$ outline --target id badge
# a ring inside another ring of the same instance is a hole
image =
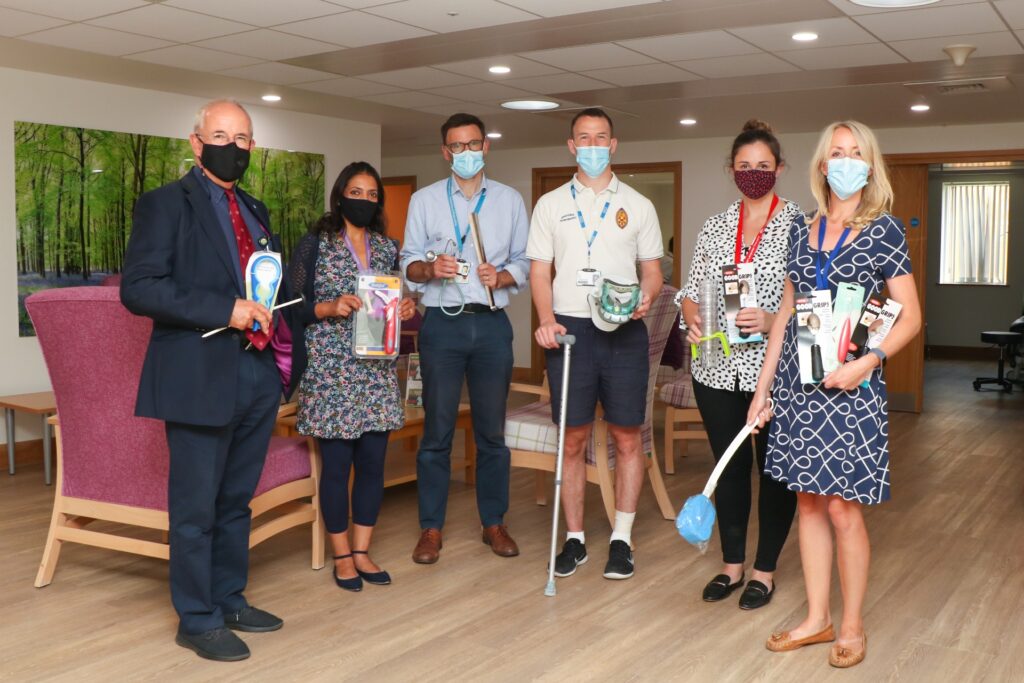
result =
[[[460,285],[464,285],[469,283],[470,271],[470,263],[466,260],[460,258],[456,260],[456,273],[453,278],[454,282]]]
[[[582,268],[577,271],[577,276],[576,285],[582,287],[594,287],[600,279],[600,271],[592,268]]]

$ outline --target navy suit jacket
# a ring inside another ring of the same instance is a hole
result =
[[[136,415],[192,425],[226,426],[233,418],[239,358],[242,353],[267,354],[266,363],[274,365],[269,345],[264,351],[243,351],[243,334],[232,329],[203,340],[201,334],[207,330],[228,325],[236,299],[243,296],[227,242],[205,188],[190,172],[179,180],[141,195],[135,207],[132,232],[126,252],[120,291],[122,303],[135,314],[153,318],[154,326],[142,371],[136,405]],[[236,193],[269,232],[269,217],[265,205],[238,189]],[[272,234],[271,247],[280,253],[280,240]]]

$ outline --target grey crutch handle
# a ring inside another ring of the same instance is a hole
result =
[[[556,343],[563,345],[568,345],[570,346],[575,344],[576,339],[574,335],[568,334],[564,335],[556,334],[555,339]]]

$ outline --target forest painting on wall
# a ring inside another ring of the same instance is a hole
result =
[[[139,195],[181,177],[193,164],[189,142],[182,139],[15,121],[16,238],[19,336],[34,336],[34,330],[24,307],[24,298],[36,291],[56,287],[97,285],[110,275],[119,274],[132,224],[133,207]],[[256,148],[240,186],[268,206],[273,231],[281,235],[287,260],[293,244],[324,211],[324,155]]]

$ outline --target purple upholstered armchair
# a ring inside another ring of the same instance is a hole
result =
[[[52,580],[63,541],[74,542],[165,559],[169,556],[166,542],[150,541],[85,528],[92,520],[106,520],[167,532],[168,452],[163,422],[134,416],[136,391],[152,325],[148,319],[134,316],[120,304],[118,287],[55,288],[34,294],[25,301],[44,354],[56,400],[57,476],[53,515],[35,587],[47,586]],[[317,491],[318,465],[314,445],[305,439],[273,436],[264,469],[251,505],[253,516],[250,547],[281,531],[302,524],[312,524],[312,565],[316,570],[324,565],[324,549]],[[261,524],[260,516],[271,509],[277,513]],[[282,406],[282,414],[294,410],[294,406]]]

